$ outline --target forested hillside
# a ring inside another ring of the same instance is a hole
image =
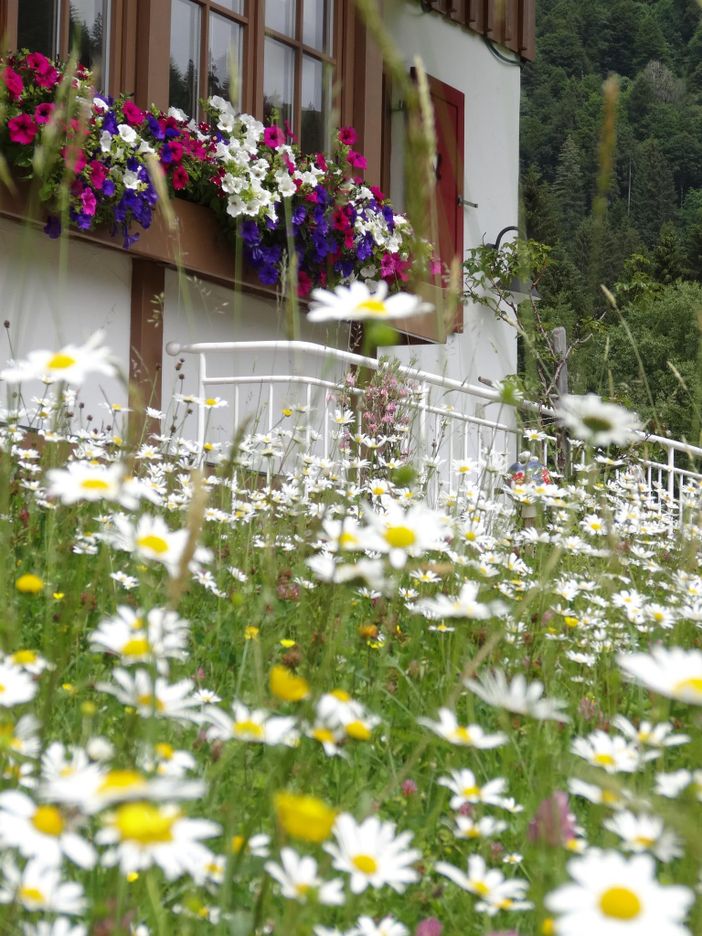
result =
[[[697,317],[702,305],[702,125],[702,12],[693,0],[538,0],[538,56],[523,72],[522,153],[522,186],[527,236],[552,245],[552,260],[539,287],[545,299],[540,310],[551,324],[565,324],[574,340],[593,335],[572,357],[571,376],[576,389],[602,389],[638,406],[647,418],[659,417],[659,427],[690,436],[698,431],[695,415],[698,332]],[[592,209],[602,171],[603,81],[612,74],[620,76],[612,169],[600,212]],[[599,284],[605,283],[617,297],[619,313],[608,308]],[[638,361],[629,331],[642,353]]]

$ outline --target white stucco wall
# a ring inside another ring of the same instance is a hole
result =
[[[0,321],[10,320],[9,332],[16,358],[20,359],[34,349],[57,349],[67,343],[83,343],[98,329],[104,330],[106,344],[118,359],[124,374],[128,374],[131,276],[131,259],[127,254],[86,244],[73,239],[51,240],[41,230],[0,218]],[[116,379],[95,376],[87,379],[80,392],[80,400],[86,404],[82,416],[93,415],[93,425],[109,424],[111,420],[104,404],[105,400],[124,405],[127,397],[125,384]],[[37,381],[22,388],[26,400],[43,393],[43,385]],[[0,339],[0,361],[3,365],[11,356],[4,327]]]
[[[164,350],[162,392],[165,409],[174,391],[196,395],[198,391],[199,360],[195,355],[183,355],[185,364],[180,372],[186,376],[181,381],[176,370],[177,359],[167,352],[168,343],[285,340],[287,333],[284,308],[277,308],[274,300],[197,281],[168,269],[166,279],[163,331]],[[259,376],[271,374],[293,374],[314,376],[327,380],[339,380],[346,369],[337,362],[303,353],[290,354],[286,351],[256,351],[236,355],[229,353],[208,356],[208,376]],[[252,417],[248,431],[268,431],[268,393],[254,384],[240,387],[239,418]],[[209,394],[229,401],[229,408],[211,411],[208,436],[213,440],[226,441],[233,435],[234,393],[232,386],[216,384],[210,387]],[[298,339],[343,349],[348,348],[348,327],[344,325],[329,328],[307,322],[302,314]],[[281,409],[289,404],[306,402],[306,388],[279,386],[275,392],[272,423],[282,425]],[[312,398],[315,426],[321,431],[326,392],[323,388],[314,388]],[[195,419],[188,418],[184,435],[192,437],[195,431]]]
[[[390,0],[386,5],[386,23],[397,48],[401,50],[409,69],[418,55],[427,73],[461,91],[465,96],[464,198],[478,204],[478,208],[465,207],[464,250],[485,242],[493,242],[501,228],[518,223],[519,127],[520,68],[497,61],[480,37],[436,15],[422,13],[418,4],[400,0]],[[481,307],[469,305],[464,308],[464,330],[440,345],[417,345],[396,350],[397,356],[407,362],[414,357],[423,369],[475,383],[478,376],[497,380],[516,370],[516,339],[514,330],[496,320],[492,314]],[[404,113],[394,110],[392,117],[392,153],[391,196],[399,208],[403,202],[403,172]]]

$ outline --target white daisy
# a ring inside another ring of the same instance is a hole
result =
[[[570,719],[561,711],[566,704],[562,700],[543,698],[544,686],[540,681],[527,682],[523,674],[517,674],[509,683],[505,674],[500,670],[496,670],[491,673],[482,672],[478,680],[468,679],[464,681],[465,686],[484,701],[491,705],[514,713],[527,715],[540,720],[552,720],[566,722]]]
[[[275,879],[280,886],[282,896],[302,903],[313,900],[325,905],[340,905],[344,903],[343,882],[339,879],[325,881],[318,876],[318,868],[316,860],[309,856],[300,856],[293,848],[283,848],[280,855],[281,865],[269,860],[264,866],[269,875]]]
[[[593,849],[581,857],[571,860],[567,867],[572,880],[547,896],[545,903],[548,909],[558,916],[556,931],[560,936],[637,936],[689,936],[690,931],[683,924],[694,897],[693,891],[681,886],[661,886],[655,878],[655,863],[649,855],[637,855],[628,859],[613,851],[601,851]]]
[[[411,833],[406,831],[397,835],[395,823],[382,821],[376,816],[372,816],[359,823],[349,814],[343,813],[336,818],[333,831],[337,843],[324,845],[325,849],[332,857],[334,868],[350,874],[350,886],[353,894],[359,894],[369,886],[377,888],[387,885],[399,893],[405,892],[406,886],[418,880],[420,875],[410,866],[422,857],[418,850],[408,848],[412,837]]]

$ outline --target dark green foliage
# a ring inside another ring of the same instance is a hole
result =
[[[702,10],[694,0],[541,0],[537,5],[538,58],[523,71],[522,142],[522,192],[526,235],[551,246],[550,262],[540,284],[542,321],[550,327],[563,324],[577,346],[569,360],[570,384],[575,392],[592,390],[621,397],[674,434],[696,434],[698,310],[702,305],[702,200]],[[613,73],[620,77],[612,175],[595,217],[592,204],[598,191],[599,155],[604,112],[603,83]],[[607,301],[602,285],[616,292],[619,312]],[[620,314],[631,330],[642,364],[638,361]]]

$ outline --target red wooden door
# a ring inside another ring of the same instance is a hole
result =
[[[434,112],[437,147],[435,162],[436,184],[436,201],[438,220],[438,255],[443,264],[449,267],[455,257],[461,262],[463,258],[464,225],[463,190],[464,168],[464,94],[456,89],[439,80],[428,76],[431,100]]]

